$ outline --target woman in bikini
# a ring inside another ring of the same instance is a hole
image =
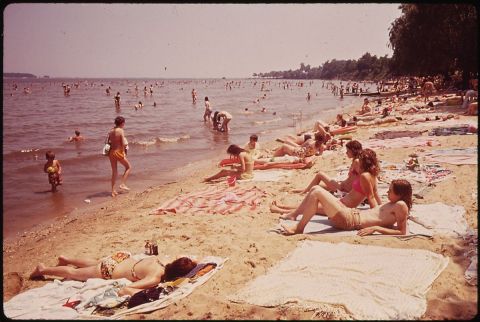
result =
[[[305,226],[317,211],[320,206],[327,216],[332,225],[337,229],[346,230],[358,230],[358,235],[363,236],[370,235],[376,232],[388,235],[405,235],[407,232],[407,221],[412,204],[412,188],[409,182],[403,179],[399,179],[391,182],[388,192],[388,203],[360,212],[357,209],[348,207],[338,199],[334,197],[331,193],[320,186],[316,186],[311,189],[300,206],[303,216],[300,222],[294,227],[289,227],[282,225],[286,235],[299,234],[303,233]]]
[[[118,161],[125,167],[125,171],[122,177],[122,182],[118,188],[125,190],[130,190],[125,184],[127,178],[131,170],[131,166],[129,162],[126,157],[126,151],[128,148],[128,142],[125,137],[123,128],[125,124],[125,120],[122,116],[117,116],[114,121],[115,127],[109,132],[108,136],[108,140],[111,147],[108,155],[110,160],[112,170],[111,185],[111,194],[114,198],[118,193],[115,189],[115,184],[116,178],[118,174]]]
[[[253,179],[253,169],[254,161],[250,153],[236,145],[230,145],[227,150],[230,155],[239,159],[240,165],[235,167],[237,169],[231,170],[223,169],[216,174],[210,177],[204,179],[204,182],[206,182],[223,177],[234,175],[238,179]]]
[[[325,144],[327,140],[325,136],[320,133],[315,133],[315,139],[309,138],[302,144],[296,147],[294,145],[285,143],[280,147],[274,151],[273,157],[277,157],[287,155],[299,157],[302,160],[309,157],[322,154],[325,148]]]
[[[57,266],[47,267],[43,263],[39,263],[35,270],[31,273],[30,278],[38,278],[47,275],[57,276],[78,281],[85,281],[90,278],[115,279],[125,278],[133,282],[119,291],[118,295],[132,295],[140,290],[149,288],[157,285],[162,282],[172,281],[189,273],[192,269],[196,267],[196,263],[187,257],[181,257],[169,263],[165,260],[161,259],[157,256],[149,256],[139,259],[127,252],[121,251],[99,260],[88,258],[84,259],[72,258],[68,258],[64,256],[59,256]]]
[[[313,179],[309,185],[304,189],[297,189],[291,190],[294,192],[307,193],[312,187],[316,185],[320,185],[324,188],[330,191],[334,191],[339,190],[345,192],[349,192],[352,188],[352,183],[358,176],[360,172],[360,166],[359,155],[362,151],[362,147],[361,143],[356,140],[351,140],[346,145],[346,151],[347,157],[352,159],[352,162],[350,166],[347,179],[340,182],[334,180],[324,173],[322,172],[318,172]]]
[[[381,204],[381,200],[378,194],[377,187],[377,178],[379,171],[378,161],[375,152],[370,149],[365,149],[360,152],[358,158],[360,165],[360,173],[352,182],[352,188],[348,194],[338,200],[346,207],[351,208],[355,208],[361,204],[365,199],[367,200],[371,209]],[[307,198],[310,196],[310,192],[320,186],[317,185],[312,187],[307,195],[300,205],[297,207],[285,205],[281,205],[275,202],[270,207],[271,211],[283,214],[280,218],[295,220],[303,212]],[[317,213],[322,214],[326,214],[322,207],[321,202],[317,206]]]

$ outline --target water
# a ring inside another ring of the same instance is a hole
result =
[[[303,81],[304,85],[299,87],[298,81],[288,80],[290,88],[284,89],[284,80],[273,80],[267,81],[248,79],[227,80],[222,79],[50,79],[18,80],[5,79],[3,85],[3,232],[5,239],[47,220],[65,215],[75,209],[89,206],[83,201],[89,198],[94,205],[109,198],[111,169],[108,158],[101,155],[104,139],[116,116],[121,115],[126,118],[125,132],[130,144],[128,158],[132,165],[132,171],[127,183],[135,191],[141,191],[150,186],[159,185],[178,179],[178,171],[171,171],[196,161],[227,158],[225,150],[229,144],[245,144],[252,133],[259,134],[259,143],[271,140],[283,134],[293,134],[301,128],[312,125],[315,119],[331,120],[342,108],[360,101],[355,97],[346,97],[342,100],[332,95],[330,91],[322,87],[322,81]],[[227,134],[214,131],[203,122],[204,96],[209,97],[213,111],[226,110],[234,116],[230,124],[231,132]],[[62,165],[64,182],[57,193],[51,193],[47,177],[43,170],[47,150],[52,150]],[[74,135],[75,128],[87,139],[79,143],[67,142],[67,138]],[[118,90],[121,94],[121,106],[119,110],[115,110],[113,97]],[[62,83],[71,85],[70,96],[64,96]],[[196,88],[198,97],[197,104],[192,104],[191,89]],[[144,109],[136,111],[133,106],[140,100],[145,104]],[[143,94],[144,85],[149,90],[151,84],[153,88],[153,96]],[[105,89],[111,86],[111,95],[107,97]],[[25,87],[30,87],[30,95],[23,92]],[[310,101],[305,100],[309,91],[312,97]],[[254,114],[244,114],[246,107]],[[231,89],[226,87],[227,82],[233,82]],[[302,120],[293,115],[301,112]],[[267,112],[261,113],[261,107],[266,107]],[[138,97],[133,93],[138,85]],[[119,172],[123,174],[123,167],[119,164]],[[266,87],[261,90],[262,81]],[[253,103],[258,97],[260,103]]]

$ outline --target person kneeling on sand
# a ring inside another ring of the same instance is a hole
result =
[[[88,258],[68,258],[64,256],[59,256],[57,266],[49,267],[40,262],[30,276],[31,279],[43,277],[45,275],[56,276],[79,281],[85,281],[90,278],[115,279],[125,278],[133,282],[119,290],[118,295],[132,295],[140,291],[157,285],[162,282],[172,281],[189,273],[192,269],[196,267],[196,263],[187,257],[181,257],[169,263],[158,256],[150,256],[139,259],[134,258],[129,252],[121,251],[99,260]]]
[[[252,156],[246,150],[241,148],[237,145],[230,145],[227,149],[227,151],[230,155],[239,159],[240,165],[235,167],[235,169],[231,170],[223,169],[215,175],[205,178],[203,182],[208,182],[215,179],[228,176],[234,176],[238,179],[253,179],[253,168],[254,162]]]
[[[361,173],[355,177],[351,184],[351,190],[343,197],[337,200],[346,207],[351,208],[355,208],[361,204],[364,200],[368,201],[370,208],[373,208],[382,203],[378,194],[377,183],[377,177],[380,170],[375,152],[369,148],[361,151],[358,157]],[[304,206],[305,199],[298,207],[293,206],[281,205],[274,201],[270,207],[270,211],[284,214],[279,218],[295,220],[304,210],[305,204]],[[316,213],[325,214],[325,213],[320,204],[316,208]],[[320,186],[314,185],[309,191],[308,196],[310,192]]]
[[[338,199],[333,196],[330,192],[319,186],[312,188],[299,207],[298,213],[303,215],[301,220],[296,226],[292,227],[282,225],[286,235],[299,234],[303,233],[305,227],[310,220],[317,212],[320,207],[326,214],[329,220],[334,227],[341,230],[358,230],[358,235],[363,236],[370,235],[376,232],[388,235],[407,235],[407,221],[412,204],[412,188],[409,182],[403,179],[398,179],[391,182],[388,192],[388,203],[361,212],[357,209],[353,208],[349,208]]]

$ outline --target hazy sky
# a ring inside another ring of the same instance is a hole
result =
[[[63,4],[54,3],[50,4],[10,4],[4,10],[4,51],[3,64],[4,72],[23,72],[54,77],[150,77],[154,78],[185,77],[201,78],[214,77],[249,77],[255,73],[299,68],[301,62],[316,67],[331,59],[358,59],[367,51],[376,56],[392,55],[392,50],[388,46],[388,30],[392,22],[401,15],[398,4]]]

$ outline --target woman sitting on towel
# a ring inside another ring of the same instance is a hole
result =
[[[360,174],[353,179],[351,183],[351,191],[339,200],[345,207],[351,208],[355,208],[361,204],[366,199],[367,199],[371,209],[382,203],[377,190],[377,178],[379,171],[378,161],[375,152],[370,149],[363,149],[360,153],[358,157],[360,168]],[[302,206],[305,201],[305,199],[299,207],[286,206],[273,203],[269,209],[273,212],[285,214],[280,217],[286,219],[296,220],[298,215],[302,214]],[[316,212],[321,214],[325,214],[320,203]],[[309,195],[312,190],[319,186],[315,185],[309,190]]]
[[[320,186],[316,186],[311,189],[298,208],[298,214],[303,214],[301,221],[295,227],[289,227],[282,225],[287,235],[303,233],[305,227],[312,217],[318,212],[319,208],[327,215],[329,220],[335,228],[343,230],[358,230],[358,235],[363,236],[370,235],[376,232],[388,235],[405,235],[407,232],[407,221],[412,204],[412,188],[409,182],[403,179],[398,179],[391,182],[388,192],[388,203],[361,212],[357,209],[353,208],[349,208],[338,199],[334,197],[331,193]]]
[[[181,257],[169,263],[164,260],[160,260],[159,256],[148,256],[138,260],[132,256],[129,252],[121,251],[99,260],[88,258],[81,259],[75,258],[68,258],[64,256],[59,256],[57,266],[47,267],[43,263],[39,263],[35,270],[31,273],[30,278],[37,278],[46,275],[56,276],[79,281],[85,281],[90,278],[115,279],[125,278],[133,282],[119,291],[118,295],[132,295],[143,289],[146,289],[157,285],[162,282],[172,281],[189,273],[192,269],[196,267],[196,263],[187,257]]]
[[[309,185],[304,189],[296,189],[292,191],[294,192],[307,193],[312,187],[316,185],[320,185],[324,188],[330,191],[334,191],[339,190],[344,192],[348,192],[352,190],[352,183],[359,175],[361,171],[360,168],[360,163],[359,156],[362,150],[362,144],[356,140],[351,140],[346,145],[346,151],[347,157],[352,159],[352,162],[350,166],[347,179],[340,182],[334,180],[324,173],[322,172],[318,172],[313,179]]]
[[[232,170],[223,169],[216,174],[210,177],[204,179],[204,182],[206,182],[223,177],[230,176],[234,175],[238,179],[253,179],[253,168],[254,162],[252,157],[250,153],[249,153],[244,149],[236,145],[230,145],[226,152],[235,157],[239,158],[240,166],[236,166],[236,169]]]

